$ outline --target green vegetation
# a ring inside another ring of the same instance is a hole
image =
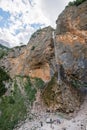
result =
[[[10,50],[10,49],[0,44],[0,59],[7,55],[9,50]]]
[[[44,88],[44,84],[45,84],[43,80],[39,78],[34,78],[34,80],[35,84],[38,89],[43,89]]]
[[[76,80],[72,80],[71,82],[72,86],[76,88],[83,87],[87,87],[87,83],[86,82],[84,83],[80,81]]]
[[[16,49],[22,50],[20,49],[27,46],[25,45],[19,44],[22,46],[16,46],[12,48],[11,49],[12,52],[15,48]]]
[[[69,76],[70,78],[70,82],[72,86],[72,87],[77,88],[83,87],[87,87],[87,82],[85,82],[81,80],[79,80],[78,76],[78,72],[75,74],[73,74]],[[81,72],[82,71],[84,71],[80,69],[80,74]]]
[[[27,82],[25,84],[25,91],[27,95],[29,102],[30,100],[31,105],[35,99],[35,95],[37,91],[36,88],[36,86],[35,88],[31,81],[29,77],[27,77]]]
[[[1,68],[0,69],[0,96],[1,96],[6,92],[5,83],[4,85],[3,81],[6,81],[10,79],[10,77],[7,73],[6,71],[5,73],[5,70]]]
[[[13,130],[18,124],[20,122],[25,120],[30,109],[30,105],[32,105],[35,100],[35,96],[38,89],[42,88],[42,87],[44,83],[41,79],[37,78],[30,79],[30,77],[28,76],[16,76],[12,82],[13,82],[11,87],[8,92],[8,89],[7,92],[7,96],[1,96],[0,101],[0,130]],[[9,78],[8,74],[7,76],[3,70],[3,73],[0,73],[1,75],[0,76],[4,77],[4,79],[8,79]],[[33,118],[30,113],[30,117],[28,114],[28,118],[31,120]]]
[[[9,48],[0,44],[0,49],[10,50],[9,49]]]
[[[31,50],[34,50],[35,48],[35,46],[32,46]]]
[[[43,89],[44,87],[44,81],[39,78],[36,78],[30,79],[30,77],[27,77],[27,82],[25,84],[25,90],[27,94],[27,96],[31,104],[32,106],[32,104],[35,99],[35,95],[38,89]]]
[[[8,53],[8,51],[6,50],[1,50],[0,48],[0,59],[7,55]]]
[[[13,128],[16,127],[14,126],[18,124],[18,122],[24,120],[26,118],[27,110],[26,112],[26,107],[24,103],[24,97],[22,96],[20,91],[15,81],[14,87],[14,91],[11,95],[4,97],[1,98],[0,109],[1,113],[0,118],[0,130],[13,130]]]
[[[43,94],[42,95],[43,99],[45,104],[49,107],[52,102],[56,102],[56,100],[54,100],[55,91],[54,93],[53,88],[54,86],[55,88],[55,84],[57,86],[56,78],[54,77],[52,77],[51,81],[48,83]]]
[[[81,4],[85,1],[87,0],[76,0],[72,2],[70,2],[69,1],[68,6],[75,6],[73,5],[77,6]]]
[[[39,29],[31,35],[31,38],[35,38],[38,34],[41,34],[39,33],[43,30]]]

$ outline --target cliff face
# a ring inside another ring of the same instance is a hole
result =
[[[65,72],[69,79],[70,77],[75,78],[83,82],[87,82],[87,1],[78,6],[72,6],[65,9],[60,15],[56,22],[57,23],[56,34],[56,38],[57,54],[58,58],[63,66]]]
[[[76,6],[72,6],[68,7],[61,13],[56,22],[57,26],[55,31],[55,35],[53,38],[52,33],[55,30],[50,27],[49,27],[39,30],[32,35],[30,40],[27,46],[25,47],[20,48],[16,48],[5,57],[0,62],[0,66],[3,66],[9,72],[11,77],[13,77],[16,75],[23,75],[33,77],[37,77],[42,79],[46,82],[49,82],[46,86],[41,95],[46,106],[51,110],[57,110],[65,112],[73,112],[76,108],[80,106],[80,99],[79,94],[72,86],[78,87],[79,86],[83,86],[87,85],[87,1],[77,7]],[[61,81],[61,85],[57,83],[57,76],[55,76],[58,71],[60,72]],[[56,66],[57,62],[60,67],[59,71]],[[55,47],[56,49],[56,61],[55,58]],[[54,78],[53,83],[51,79],[54,75]]]
[[[69,32],[71,32],[75,34],[78,34],[79,37],[81,33],[82,35],[83,37],[87,35],[84,35],[87,33],[82,33],[80,32],[83,31],[83,32],[87,31],[87,1],[85,2],[78,6],[74,6],[66,7],[64,11],[61,13],[56,21],[57,26],[56,30],[57,34],[61,34]]]
[[[56,54],[56,62],[60,67],[60,72],[61,84],[58,84],[57,81],[57,77],[55,76],[56,79],[50,82],[43,93],[44,104],[45,103],[48,107],[49,105],[50,110],[57,110],[65,112],[71,112],[75,110],[78,108],[80,99],[78,94],[80,93],[75,91],[75,89],[70,86],[79,87],[87,86],[87,1],[78,6],[72,6],[68,7],[61,13],[56,22],[57,26],[56,28],[54,42],[55,42]]]
[[[5,67],[8,72],[9,72],[11,77],[14,77],[16,75],[23,75],[33,77],[37,77],[42,78],[45,82],[49,81],[51,77],[50,74],[50,68],[49,64],[50,60],[53,56],[54,54],[53,45],[52,32],[53,30],[50,26],[41,30],[39,30],[32,35],[30,40],[27,46],[25,47],[15,48],[9,53],[7,57],[6,57],[0,61],[0,65]]]

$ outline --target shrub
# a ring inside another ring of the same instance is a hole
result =
[[[69,1],[68,6],[75,6],[73,5],[77,6],[81,4],[85,1],[87,0],[76,0],[72,2],[70,2]]]
[[[5,81],[10,79],[10,77],[4,69],[0,68],[0,96],[2,96],[6,91],[5,84],[2,82]]]
[[[42,89],[44,88],[44,84],[45,84],[43,80],[39,78],[35,78],[34,81],[35,79],[35,84],[37,88]]]
[[[27,82],[25,84],[25,90],[27,94],[28,100],[29,100],[31,104],[32,106],[32,104],[35,99],[35,95],[37,91],[33,84],[32,83],[29,77],[27,77]]]
[[[12,96],[9,96],[9,102],[10,104],[14,104],[15,102],[15,101]]]
[[[78,88],[83,87],[87,87],[87,82],[82,82],[78,80],[72,80],[71,83],[73,87]]]
[[[16,125],[17,125],[19,121],[22,121],[26,119],[27,111],[24,101],[24,97],[22,96],[20,91],[15,81],[14,87],[14,91],[13,95],[11,95],[4,97],[0,97],[2,98],[2,102],[0,104],[0,110],[2,114],[1,113],[0,120],[0,130],[13,130]]]
[[[35,46],[32,46],[31,50],[34,50],[35,48]]]
[[[4,58],[3,57],[7,55],[7,51],[1,50],[0,51],[0,59]]]

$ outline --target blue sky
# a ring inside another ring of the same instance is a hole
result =
[[[56,0],[22,0],[0,0],[0,39],[1,39],[10,43],[11,47],[19,45],[21,42],[25,44],[27,44],[32,33],[38,29],[47,26],[51,25],[51,26],[55,28],[56,26],[55,22],[57,18],[60,13],[65,7],[69,1],[70,0],[60,0],[62,1]]]
[[[9,23],[10,13],[6,11],[4,11],[1,7],[0,9],[0,28],[2,28],[7,26],[7,28]]]

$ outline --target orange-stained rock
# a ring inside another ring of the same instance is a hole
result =
[[[74,6],[66,7],[64,11],[60,14],[56,22],[57,25],[56,30],[55,37],[57,52],[57,57],[58,61],[57,62],[62,64],[63,67],[67,78],[68,75],[68,73],[70,78],[70,74],[76,76],[74,75],[78,75],[78,80],[80,80],[82,82],[86,82],[87,80],[87,61],[87,14],[87,1],[86,1],[84,2],[78,6]]]
[[[49,81],[51,77],[50,72],[50,64],[49,66],[50,60],[54,55],[54,49],[53,44],[52,33],[53,29],[49,26],[49,27],[44,28],[40,30],[39,30],[32,35],[30,40],[27,46],[25,48],[25,46],[21,48],[22,47],[18,48],[14,48],[11,52],[9,52],[8,56],[0,61],[1,64],[0,65],[5,67],[5,68],[9,73],[12,78],[16,76],[17,75],[21,75],[35,77],[42,78],[45,82]]]
[[[46,64],[37,69],[30,70],[29,75],[31,75],[29,76],[33,78],[36,77],[43,79],[42,80],[46,82],[50,80],[51,78],[50,73],[50,69],[49,64],[46,63]]]

